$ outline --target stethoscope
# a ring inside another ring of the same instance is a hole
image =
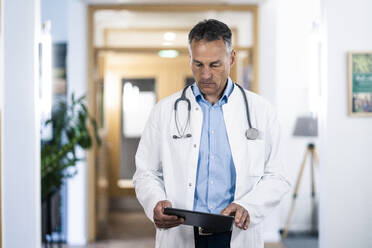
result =
[[[192,137],[192,133],[186,133],[187,128],[190,126],[190,120],[191,104],[190,100],[186,97],[186,92],[187,88],[191,85],[187,85],[183,90],[180,98],[177,99],[174,104],[176,129],[177,129],[178,135],[172,135],[173,139],[177,139],[188,138]],[[251,123],[247,98],[243,88],[239,85],[235,84],[240,90],[242,94],[244,99],[246,112],[247,120],[249,128],[246,130],[245,135],[248,140],[254,140],[258,138],[259,134],[259,130],[255,128],[253,128]],[[183,130],[180,130],[177,112],[178,103],[181,101],[185,101],[187,103],[187,107],[188,113],[186,124]]]

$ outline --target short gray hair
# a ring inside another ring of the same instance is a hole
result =
[[[232,36],[232,33],[229,27],[224,23],[220,21],[213,19],[208,19],[200,22],[192,28],[188,36],[188,40],[189,50],[190,48],[191,43],[193,40],[198,41],[205,39],[204,40],[208,41],[223,40],[226,47],[227,52],[231,54],[232,48],[232,44],[231,40]]]

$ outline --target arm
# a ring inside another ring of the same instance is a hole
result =
[[[264,219],[280,202],[283,196],[287,193],[290,188],[290,184],[284,176],[283,166],[280,157],[279,149],[280,147],[280,128],[276,113],[269,107],[268,116],[268,120],[266,125],[265,155],[265,166],[263,175],[253,190],[242,198],[233,202],[243,207],[248,211],[251,224],[257,224],[264,220]]]
[[[163,176],[160,153],[161,153],[160,147],[161,133],[157,122],[159,118],[156,115],[156,106],[151,113],[144,130],[135,156],[136,166],[136,171],[133,177],[133,182],[138,200],[143,207],[146,214],[151,221],[153,221],[153,210],[158,202],[166,199],[166,196],[164,187]]]
[[[177,226],[183,223],[183,219],[176,216],[164,215],[164,207],[172,207],[171,203],[166,200],[166,196],[164,186],[160,149],[161,145],[160,143],[161,137],[156,114],[156,110],[153,110],[142,135],[136,154],[136,171],[133,177],[133,183],[135,187],[137,198],[143,207],[146,214],[151,221],[153,221],[158,228],[169,228]]]

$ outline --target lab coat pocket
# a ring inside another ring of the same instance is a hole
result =
[[[264,173],[265,153],[265,144],[264,140],[260,140],[258,139],[256,140],[250,140],[248,143],[248,155],[250,163],[249,164],[249,175],[252,176],[256,176],[261,177]]]

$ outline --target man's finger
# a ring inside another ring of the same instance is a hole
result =
[[[230,205],[226,207],[221,213],[222,215],[226,215],[228,216],[235,212],[236,211],[236,207],[234,205]]]
[[[155,223],[157,227],[162,228],[169,228],[177,226],[184,223],[184,220],[185,219],[181,218],[174,221],[156,221]]]
[[[158,222],[169,225],[177,223],[182,223],[184,222],[180,220],[182,219],[178,219],[174,220],[161,220]]]
[[[250,223],[250,217],[248,211],[247,213],[247,217],[244,223],[244,230],[247,230]]]
[[[175,221],[179,218],[177,216],[171,215],[173,216],[161,215],[156,215],[158,216],[154,216],[154,221],[162,222],[167,221]]]
[[[244,228],[244,224],[246,219],[248,215],[247,211],[243,210],[243,213],[239,221],[239,226],[240,228]]]
[[[169,215],[162,213],[161,214],[160,212],[159,217],[165,220],[175,220],[179,218],[178,216],[174,215]]]
[[[172,207],[172,204],[168,201],[163,201],[162,204],[163,209],[168,207]]]
[[[234,220],[236,225],[238,226],[240,224],[240,220],[243,214],[243,210],[244,211],[242,208],[238,208],[235,214],[235,220]]]

